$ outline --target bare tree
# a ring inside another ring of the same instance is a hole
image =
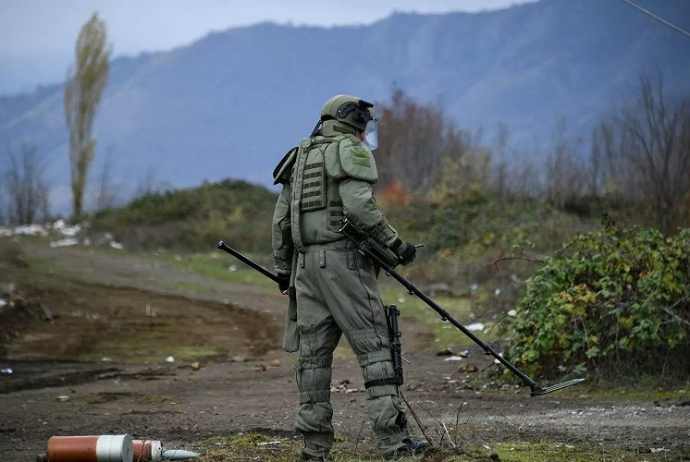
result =
[[[556,206],[562,208],[568,203],[574,203],[585,194],[585,167],[579,157],[576,141],[567,136],[565,120],[561,120],[558,125],[549,147],[546,162],[546,175],[544,185],[544,194],[547,201]]]
[[[641,77],[638,96],[633,104],[625,107],[617,114],[601,124],[596,133],[596,149],[603,152],[602,156],[605,166],[602,176],[605,190],[609,195],[636,201],[645,207],[641,212],[653,219],[656,225],[665,232],[672,232],[675,226],[688,223],[690,192],[690,102],[686,100],[673,104],[669,104],[663,91],[663,82],[661,78]]]
[[[139,179],[135,190],[133,195],[133,199],[141,198],[142,197],[160,192],[162,188],[157,182],[155,172],[153,168],[149,167]]]
[[[98,187],[95,204],[95,211],[98,212],[113,207],[117,201],[116,187],[112,178],[112,169],[111,150],[109,150],[103,162],[102,168],[98,180]]]
[[[542,179],[540,173],[541,168],[534,161],[531,156],[523,155],[521,159],[515,165],[511,166],[506,179],[507,191],[515,195],[525,197],[536,197],[540,195],[543,188]]]
[[[494,159],[493,176],[493,186],[496,193],[501,201],[506,196],[508,185],[508,174],[507,153],[509,142],[510,133],[508,127],[504,124],[499,124],[497,128],[497,132],[492,149],[492,155]]]
[[[39,218],[47,218],[49,214],[48,201],[49,189],[42,173],[41,164],[37,156],[37,151],[34,145],[23,143],[16,152],[10,147],[7,148],[8,169],[4,172],[5,179],[5,191],[7,198],[7,221],[12,224],[27,224],[32,223]]]
[[[8,222],[6,208],[7,207],[4,193],[0,190],[0,226],[8,224]]]
[[[96,141],[92,136],[93,121],[103,91],[107,83],[109,66],[109,59],[112,49],[107,43],[106,27],[95,12],[81,30],[76,44],[76,72],[68,77],[64,92],[64,105],[66,121],[70,134],[70,154],[73,219],[80,220],[83,209],[83,199],[89,167],[94,157]]]
[[[466,134],[451,124],[440,109],[420,104],[414,101],[398,89],[394,91],[391,104],[384,107],[379,116],[381,120],[380,131],[380,148],[375,152],[380,174],[379,185],[383,187],[400,182],[408,192],[425,193],[434,187],[440,179],[443,172],[444,162],[452,161],[457,163],[469,150]]]

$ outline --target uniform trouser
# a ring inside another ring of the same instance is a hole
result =
[[[307,247],[299,254],[295,282],[297,297],[297,322],[300,335],[299,358],[296,368],[296,377],[299,390],[299,405],[294,428],[305,438],[305,452],[313,456],[325,455],[333,445],[332,407],[330,401],[331,367],[334,352],[342,333],[346,337],[361,366],[365,382],[394,377],[385,311],[380,297],[374,268],[369,260],[354,250],[346,248],[347,242],[339,242],[327,245]],[[366,407],[371,426],[378,439],[379,449],[385,453],[402,447],[405,434],[406,419],[395,385],[371,386],[366,392]]]

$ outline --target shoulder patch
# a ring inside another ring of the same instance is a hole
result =
[[[290,172],[295,162],[296,157],[298,149],[296,146],[286,153],[276,167],[273,172],[274,185],[279,183],[284,184],[288,183],[290,178]]]
[[[340,143],[339,150],[339,155],[342,168],[345,174],[350,177],[372,183],[376,182],[378,178],[377,167],[373,155],[363,142],[347,138]]]
[[[351,157],[352,163],[358,165],[366,167],[371,167],[370,155],[368,151],[364,148],[360,146],[354,146],[351,150]]]

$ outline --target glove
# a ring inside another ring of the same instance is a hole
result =
[[[396,238],[390,247],[400,260],[401,264],[406,265],[410,263],[415,260],[416,254],[416,249],[415,245],[397,238]]]
[[[278,276],[278,284],[281,294],[285,294],[288,289],[289,289],[290,275],[288,274],[282,274],[280,273],[276,276]]]

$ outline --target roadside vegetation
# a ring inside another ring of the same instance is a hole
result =
[[[213,248],[220,239],[226,239],[245,251],[265,251],[270,245],[270,223],[277,195],[265,189],[240,180],[226,180],[215,183],[204,183],[201,187],[179,190],[148,193],[125,206],[99,212],[93,217],[91,230],[94,234],[110,232],[129,249],[138,250],[172,249],[197,251]]]

